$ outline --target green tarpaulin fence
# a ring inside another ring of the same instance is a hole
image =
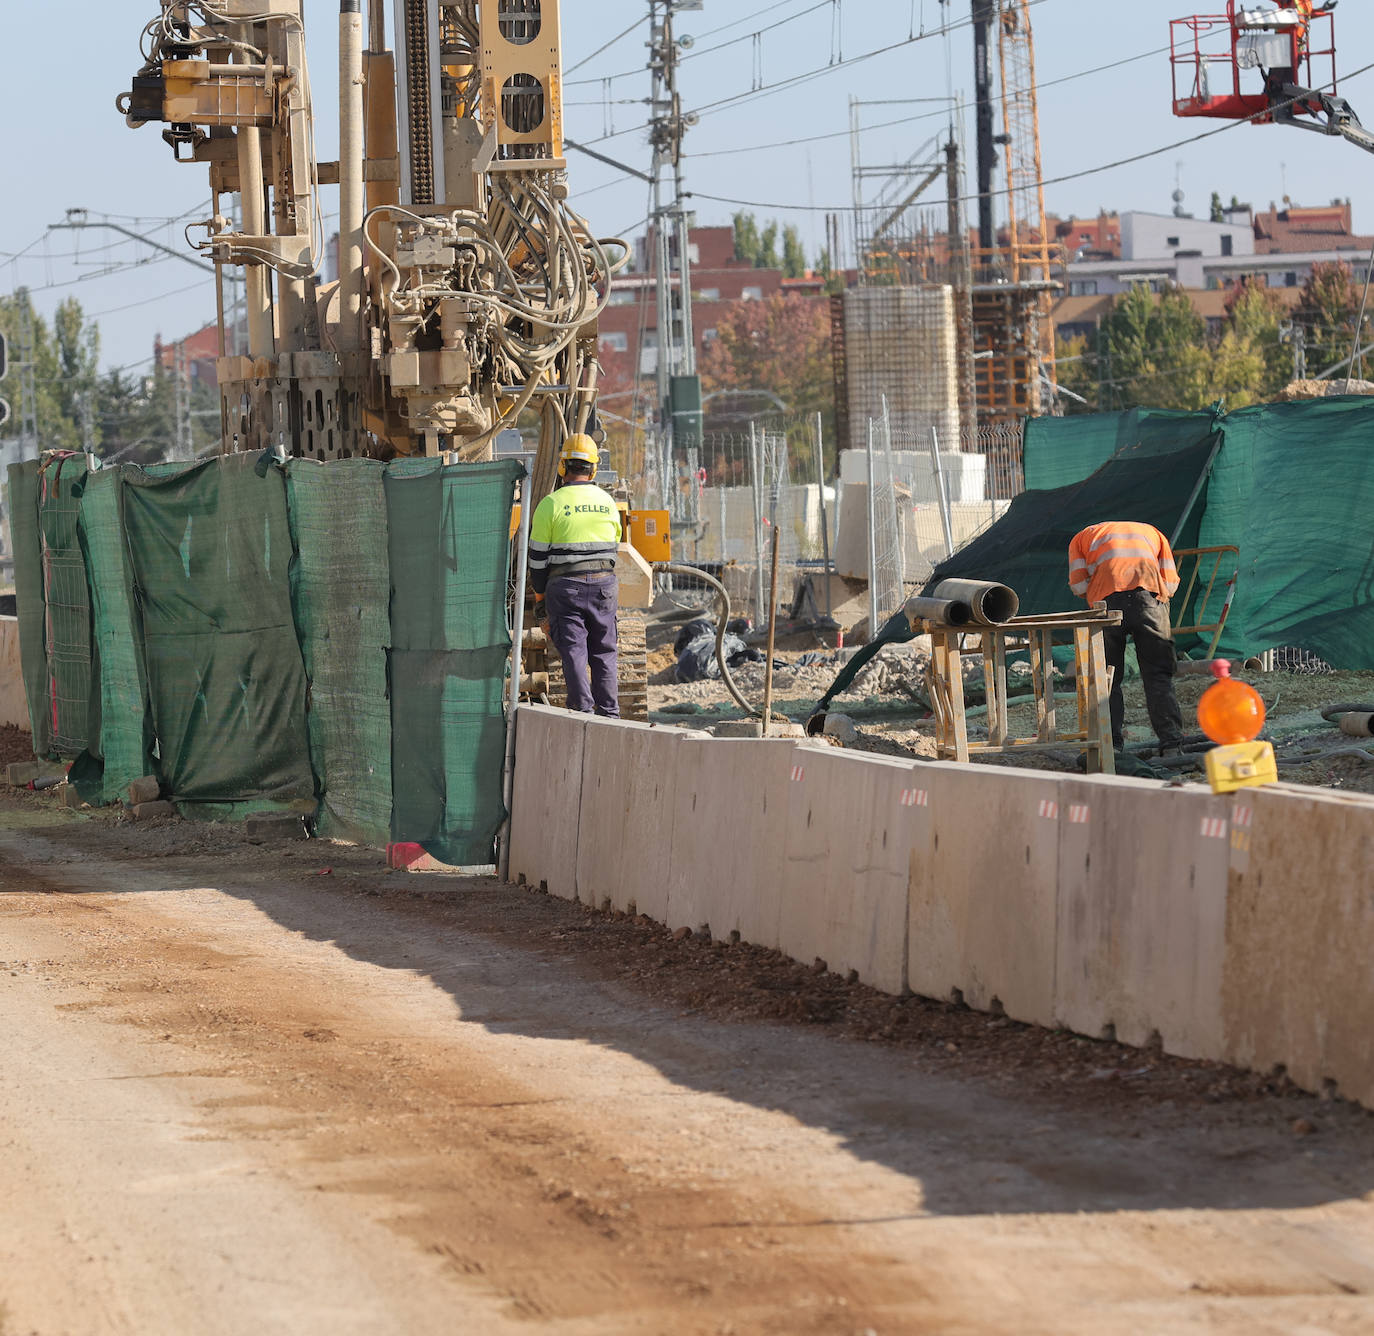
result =
[[[1028,420],[1025,435],[1026,490],[995,525],[937,569],[928,587],[951,575],[1004,580],[1019,591],[1025,612],[1068,611],[1080,606],[1067,587],[1067,544],[1075,526],[1106,519],[1142,519],[1171,534],[1216,446],[1211,471],[1178,541],[1181,547],[1235,544],[1241,552],[1232,605],[1218,653],[1239,659],[1282,645],[1310,650],[1339,669],[1374,669],[1374,398],[1357,396],[1191,414],[1136,409],[1126,413]]]
[[[503,692],[511,645],[506,610],[511,510],[519,463],[444,466],[438,460],[313,462],[238,455],[193,465],[125,466],[87,473],[79,458],[13,466],[10,485],[22,651],[36,751],[75,759],[72,773],[87,800],[114,801],[140,774],[155,773],[188,816],[230,816],[271,808],[315,813],[319,834],[380,845],[390,841],[418,843],[442,862],[488,863],[504,813],[500,787],[505,725]]]

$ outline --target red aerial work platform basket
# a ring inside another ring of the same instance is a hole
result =
[[[1176,116],[1271,121],[1274,102],[1282,100],[1281,85],[1336,93],[1334,22],[1332,13],[1305,0],[1277,5],[1228,1],[1226,14],[1182,18],[1171,23],[1171,59],[1173,78],[1173,111]],[[1300,113],[1306,108],[1297,103],[1292,110]]]

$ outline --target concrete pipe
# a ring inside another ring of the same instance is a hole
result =
[[[951,626],[965,626],[973,620],[973,611],[968,602],[954,599],[941,599],[917,596],[908,600],[904,607],[905,616],[914,629],[919,622],[925,621]]]
[[[985,625],[998,625],[1009,621],[1016,616],[1019,608],[1019,598],[1011,588],[1001,583],[947,578],[934,588],[933,597],[938,600],[951,600],[965,603],[970,607],[973,620]]]
[[[1369,737],[1374,736],[1374,714],[1368,713],[1353,713],[1343,713],[1339,717],[1339,726],[1342,733],[1354,737]]]

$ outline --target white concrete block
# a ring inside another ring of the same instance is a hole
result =
[[[583,780],[583,751],[588,716],[550,707],[521,705],[516,716],[516,761],[512,802],[510,878],[545,887],[549,893],[567,899],[577,898],[576,868]]]
[[[668,903],[669,870],[666,863],[671,846],[681,748],[685,740],[706,738],[705,733],[588,717],[584,745],[582,798],[576,864],[577,897],[584,903],[625,911],[631,907],[661,922],[665,921]]]
[[[1264,1072],[1281,1063],[1295,1082],[1309,1090],[1320,1090],[1325,1081],[1334,1081],[1342,1094],[1374,1107],[1374,926],[1374,799],[1281,785],[1244,790],[1233,798],[1233,859],[1227,917],[1222,1003],[1226,1060]]]
[[[790,775],[784,892],[781,905],[779,944],[781,951],[805,963],[821,957],[833,972],[857,971],[861,981],[896,995],[905,991],[905,946],[908,886],[913,845],[925,846],[929,813],[926,775],[934,766],[818,748],[798,748]]]
[[[948,999],[957,988],[970,1007],[990,1010],[995,999],[1016,1020],[1048,1025],[1054,1020],[1054,975],[1061,776],[1045,772],[945,763],[925,766],[934,834],[928,856],[915,849],[911,863],[907,983],[914,992],[937,999]]]
[[[790,773],[800,749],[793,741],[712,739],[708,741],[686,740],[677,747],[677,779],[666,922],[671,928],[709,926],[715,939],[724,940],[734,931],[746,942],[774,949],[779,945],[779,909],[783,893]]]
[[[18,622],[16,617],[0,616],[0,725],[15,725],[27,731],[30,725],[22,673]]]
[[[1119,1041],[1142,1047],[1158,1032],[1166,1051],[1185,1057],[1217,1059],[1223,1051],[1221,993],[1230,838],[1230,802],[1201,786],[1167,787],[1158,782],[1122,777],[1095,776],[1061,781],[1060,858],[1055,1014],[1060,1024],[1095,1037],[1112,1025]]]

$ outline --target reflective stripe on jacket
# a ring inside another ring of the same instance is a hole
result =
[[[619,513],[614,498],[591,482],[571,482],[560,487],[540,501],[532,518],[529,548],[529,566],[534,590],[543,593],[549,578],[558,574],[560,569],[592,562],[607,562],[613,568],[621,533]]]
[[[1148,524],[1131,521],[1112,521],[1089,526],[1074,536],[1069,547],[1069,583],[1074,593],[1091,604],[1105,600],[1109,594],[1143,588],[1164,599],[1170,598],[1179,586],[1179,576],[1168,540],[1160,531]]]

